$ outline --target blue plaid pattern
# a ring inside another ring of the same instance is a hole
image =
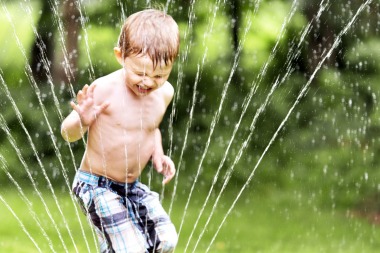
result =
[[[89,218],[93,224],[100,244],[100,251],[103,253],[124,252],[142,253],[149,252],[173,252],[177,243],[177,234],[175,228],[166,212],[159,201],[158,194],[152,191],[145,185],[137,181],[131,184],[124,184],[113,181],[104,177],[95,175],[79,170],[78,170],[73,183],[73,192],[77,199],[83,211]]]

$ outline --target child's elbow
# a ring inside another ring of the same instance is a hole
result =
[[[71,139],[73,138],[70,138],[69,134],[65,126],[64,125],[63,123],[61,126],[61,135],[65,141],[69,142],[73,142],[74,140]]]
[[[69,141],[69,138],[67,132],[64,127],[62,123],[61,128],[61,135],[65,141]]]

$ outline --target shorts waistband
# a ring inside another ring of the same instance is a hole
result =
[[[113,188],[113,187],[122,188],[132,188],[136,185],[136,181],[132,183],[123,183],[117,182],[106,177],[93,174],[90,173],[85,171],[79,170],[78,169],[76,176],[77,180],[85,183],[90,185],[97,186]]]

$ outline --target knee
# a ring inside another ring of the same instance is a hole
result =
[[[158,252],[169,253],[174,252],[175,249],[177,245],[178,240],[178,236],[176,232],[176,230],[173,224],[171,224],[167,226],[165,230],[165,233],[161,233],[162,236],[159,236],[160,240],[160,244],[159,247],[161,251]]]
[[[159,252],[165,253],[169,253],[173,252],[177,244],[178,240],[176,233],[175,236],[169,238],[165,238],[163,241],[162,239],[159,246],[160,250]]]

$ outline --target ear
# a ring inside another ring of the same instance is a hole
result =
[[[116,58],[119,63],[119,64],[123,65],[123,62],[122,55],[121,51],[119,47],[114,47],[114,54]]]

